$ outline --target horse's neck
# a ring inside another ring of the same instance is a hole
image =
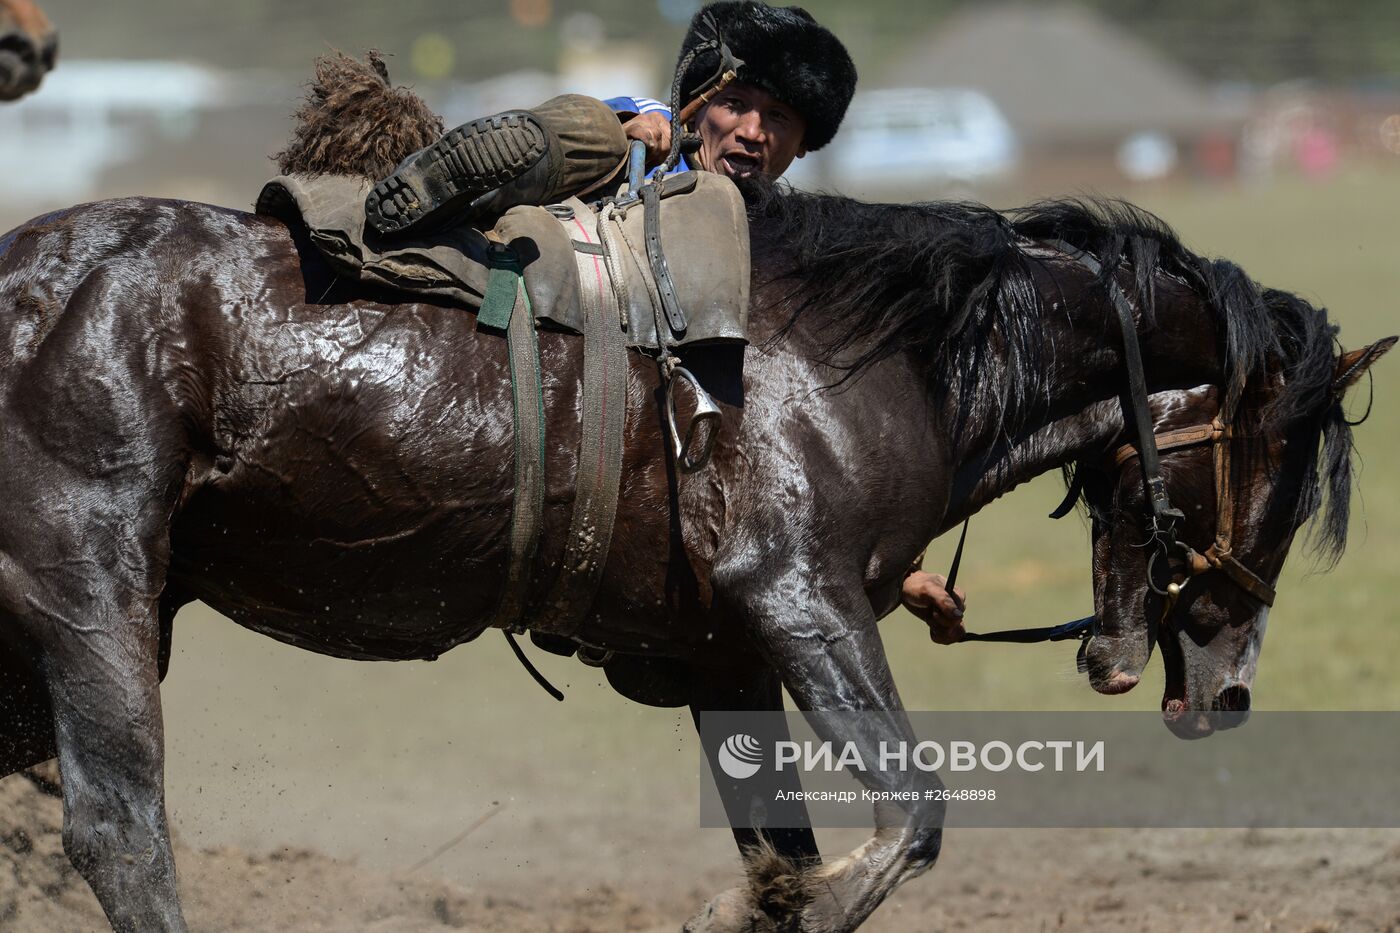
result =
[[[1017,440],[1002,439],[969,451],[958,459],[950,505],[941,530],[946,530],[1022,483],[1078,459],[1087,453],[1101,451],[1122,431],[1124,421],[1118,399],[1093,402],[1077,413],[1051,422]]]
[[[1125,417],[1119,392],[1126,390],[1126,373],[1119,345],[1105,346],[1104,340],[1117,341],[1118,325],[1087,313],[1056,328],[1052,341],[1062,359],[1075,361],[1074,366],[1055,366],[1060,378],[1053,379],[1045,410],[1058,413],[1009,435],[998,423],[970,423],[965,442],[955,454],[954,484],[942,530],[946,530],[1022,483],[1085,457],[1100,456],[1123,432]],[[1212,333],[1215,323],[1207,304],[1196,299],[1160,303],[1157,309],[1159,327],[1141,341],[1149,382],[1187,387],[1220,381],[1218,362],[1201,349],[1212,341],[1200,335]],[[1115,313],[1105,300],[1103,314]]]

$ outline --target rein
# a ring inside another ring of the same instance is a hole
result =
[[[1161,432],[1153,432],[1141,351],[1131,305],[1115,278],[1108,278],[1107,287],[1119,319],[1128,378],[1129,404],[1137,434],[1136,442],[1123,443],[1113,454],[1113,469],[1122,471],[1134,458],[1140,462],[1149,510],[1147,517],[1155,549],[1148,561],[1147,578],[1149,587],[1164,599],[1163,611],[1149,629],[1149,651],[1156,641],[1158,627],[1170,616],[1186,583],[1193,577],[1215,569],[1259,603],[1272,607],[1277,591],[1233,556],[1234,498],[1231,482],[1231,447],[1237,391],[1224,393],[1220,411],[1209,423]],[[1185,515],[1170,502],[1161,471],[1160,453],[1210,443],[1212,447],[1214,485],[1216,498],[1216,531],[1214,540],[1204,553],[1198,552],[1177,537]],[[962,641],[1029,643],[1091,637],[1099,632],[1099,620],[1094,615],[1055,626],[984,633],[967,632]],[[1183,559],[1185,570],[1180,581],[1173,578],[1164,588],[1158,588],[1152,571],[1158,556],[1170,561],[1174,553]],[[1103,267],[1095,257],[1061,240],[1048,243],[1098,276]],[[1064,501],[1049,517],[1057,519],[1069,513],[1083,488],[1077,471]],[[953,590],[967,532],[966,521],[945,587],[955,603],[962,607]]]

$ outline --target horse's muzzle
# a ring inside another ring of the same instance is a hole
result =
[[[0,100],[13,100],[37,88],[45,73],[51,69],[56,55],[56,44],[52,40],[40,47],[28,33],[13,30],[0,34]]]

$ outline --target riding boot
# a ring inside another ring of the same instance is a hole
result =
[[[390,176],[374,186],[365,202],[368,225],[383,234],[416,232],[457,222],[479,222],[522,204],[547,204],[597,188],[625,169],[628,141],[616,114],[604,102],[582,95],[560,95],[527,110],[509,111],[462,125],[433,144],[408,157]]]
[[[541,203],[556,187],[562,159],[558,137],[529,111],[513,110],[469,122],[450,131],[439,140],[404,159],[391,175],[374,185],[365,201],[367,223],[383,235],[418,232],[484,216],[497,215],[516,205]]]

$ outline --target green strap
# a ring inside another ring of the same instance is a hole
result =
[[[545,423],[544,419],[542,383],[533,311],[515,255],[493,250],[495,260],[478,319],[479,326],[498,327],[506,331],[514,416],[514,490],[508,564],[501,594],[491,625],[510,631],[522,631],[528,603],[531,566],[538,547],[543,521]],[[488,307],[493,315],[488,321]]]
[[[478,325],[504,331],[508,328],[521,284],[522,272],[514,252],[503,246],[498,249],[494,247],[488,252],[487,260],[491,270],[478,314]]]

